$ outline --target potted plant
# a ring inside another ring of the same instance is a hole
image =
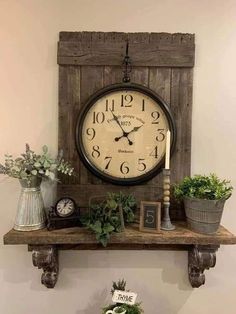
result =
[[[47,146],[43,146],[41,154],[37,154],[31,150],[29,145],[26,144],[25,152],[15,159],[12,155],[5,155],[5,163],[0,165],[0,173],[18,179],[22,187],[21,193],[18,204],[18,209],[14,225],[14,229],[20,231],[26,231],[37,230],[45,227],[45,217],[43,201],[40,186],[43,179],[58,180],[56,176],[58,172],[71,176],[74,170],[69,163],[62,158],[62,152],[55,158],[53,158],[49,155]]]
[[[215,174],[210,174],[209,176],[203,175],[195,175],[192,177],[185,177],[182,182],[174,187],[174,194],[177,199],[183,199],[188,225],[193,231],[205,234],[212,234],[218,231],[223,211],[224,205],[226,200],[231,196],[233,187],[231,186],[229,181],[219,179]]]
[[[93,232],[96,234],[96,238],[105,248],[107,245],[111,234],[115,232],[119,232],[123,231],[124,226],[124,222],[130,223],[134,221],[134,211],[136,207],[136,200],[132,194],[126,195],[121,192],[117,193],[108,193],[104,200],[98,202],[94,202],[90,204],[90,212],[82,217],[81,218],[83,224]],[[95,196],[91,198],[96,198]],[[121,208],[122,214],[120,211]]]
[[[103,308],[102,314],[114,314],[118,313],[123,314],[143,314],[144,312],[142,306],[141,308],[141,303],[136,303],[132,305],[128,304],[114,303],[116,304],[111,304]],[[123,278],[122,280],[118,280],[118,282],[113,282],[111,292],[112,296],[114,294],[115,290],[124,291],[128,291],[130,290],[126,290],[126,282]]]
[[[108,314],[126,314],[126,309],[122,306],[118,306],[120,307],[115,307],[113,310],[109,310],[105,313]]]

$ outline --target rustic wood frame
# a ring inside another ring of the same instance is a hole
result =
[[[161,202],[155,202],[145,201],[141,201],[140,212],[140,221],[139,230],[143,232],[159,233],[161,229],[160,230],[161,224]],[[145,205],[151,205],[156,206],[156,220],[157,222],[156,227],[155,229],[149,228],[144,226],[144,215]]]
[[[79,113],[91,95],[106,86],[117,83],[121,83],[123,75],[121,67],[125,53],[127,39],[129,43],[129,54],[132,62],[131,83],[140,84],[149,88],[159,95],[170,107],[176,122],[178,135],[176,143],[176,148],[171,159],[171,183],[177,183],[190,173],[191,147],[191,124],[192,102],[193,72],[195,47],[193,34],[145,33],[61,32],[58,45],[59,83],[59,139],[58,143],[59,149],[63,149],[65,158],[72,162],[78,175],[70,178],[61,178],[62,184],[58,184],[58,197],[70,195],[82,207],[88,207],[88,202],[90,195],[104,194],[108,191],[130,193],[134,194],[138,202],[144,199],[151,201],[161,199],[162,193],[162,177],[161,172],[145,183],[135,186],[124,187],[105,183],[88,170],[78,156],[74,139],[76,121]],[[172,200],[170,210],[171,220],[185,220],[184,210]]]

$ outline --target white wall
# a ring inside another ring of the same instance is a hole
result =
[[[216,172],[219,176],[231,179],[236,187],[236,128],[235,124],[236,110],[235,76],[236,62],[236,0],[167,0],[163,1],[151,0],[69,0],[0,0],[0,156],[7,152],[20,153],[27,141],[37,150],[44,144],[48,144],[54,154],[57,149],[57,117],[58,67],[56,61],[57,40],[59,31],[110,31],[139,32],[145,31],[156,32],[187,32],[196,34],[196,63],[194,81],[193,138],[192,173],[203,173]],[[235,301],[236,283],[235,279],[236,247],[230,246],[221,247],[217,255],[217,264],[215,268],[206,272],[207,281],[205,286],[195,290],[190,287],[187,276],[187,254],[183,252],[114,251],[74,252],[69,251],[60,253],[60,277],[55,290],[48,290],[40,284],[41,272],[32,266],[30,254],[25,246],[3,246],[1,241],[0,252],[0,314],[26,314],[32,312],[36,314],[94,314],[100,313],[99,309],[109,297],[110,281],[125,277],[131,290],[137,291],[147,314],[207,314],[235,314]],[[0,177],[0,235],[6,233],[13,225],[19,191],[18,181]],[[228,203],[223,218],[223,224],[236,233],[235,193]]]

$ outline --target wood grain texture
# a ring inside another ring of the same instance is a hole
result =
[[[76,173],[80,174],[80,168],[77,156],[76,148],[74,138],[76,117],[78,116],[79,110],[81,106],[80,96],[81,68],[79,67],[69,66],[65,67],[60,65],[59,70],[59,119],[58,142],[58,148],[63,150],[65,160],[70,160],[73,164]],[[60,178],[66,183],[79,183],[79,176],[75,176],[69,177],[64,176]]]
[[[221,225],[218,232],[214,235],[204,235],[195,233],[186,228],[185,223],[178,223],[176,226],[176,230],[172,231],[161,231],[157,234],[150,233],[143,233],[139,231],[139,225],[127,226],[124,232],[114,234],[111,236],[110,243],[114,245],[120,244],[139,245],[137,244],[146,245],[158,244],[175,245],[211,245],[232,244],[236,244],[236,237]],[[77,244],[75,245],[84,244],[92,245],[97,243],[96,239],[94,234],[84,228],[74,227],[76,228],[72,228],[50,231],[45,229],[29,232],[21,232],[13,230],[9,231],[4,237],[4,244],[19,244],[44,245]]]
[[[120,65],[124,57],[125,46],[123,42],[119,43],[115,43],[112,45],[109,43],[93,43],[89,46],[82,43],[74,42],[60,42],[58,46],[58,64],[63,65],[116,65]],[[164,44],[160,45],[152,44],[148,45],[140,43],[130,43],[129,47],[130,55],[132,55],[132,64],[135,66],[141,66],[188,67],[193,67],[194,63],[194,50],[192,46],[177,45],[171,44],[173,45]]]
[[[177,137],[176,148],[171,160],[171,179],[172,184],[180,181],[186,176],[190,175],[191,165],[191,137],[192,115],[192,95],[193,73],[192,69],[183,68],[181,69],[172,69],[171,84],[171,98],[170,105],[172,113],[176,122],[177,132]]]
[[[150,201],[156,200],[161,200],[162,196],[162,188],[155,185],[151,185],[147,186],[148,185],[126,186],[128,187],[123,186],[119,186],[108,184],[107,185],[103,184],[93,184],[67,185],[60,184],[58,187],[58,195],[63,196],[70,195],[78,203],[79,207],[89,207],[89,200],[91,196],[105,195],[109,192],[115,192],[117,193],[121,191],[125,194],[133,194],[137,200],[138,206],[141,200]]]
[[[135,66],[143,66],[194,67],[194,53],[195,49],[194,42],[194,34],[174,34],[162,33],[158,34],[140,33],[110,33],[94,32],[70,33],[62,32],[60,35],[60,40],[58,44],[58,64],[63,65],[108,65],[119,66],[124,58],[125,52],[125,43],[128,38],[129,42],[129,53],[132,58],[132,64]]]
[[[78,53],[83,48],[89,53],[95,49],[102,49],[101,55],[105,62],[95,65],[86,55],[82,62],[71,65],[60,65],[59,80],[59,147],[64,150],[66,158],[72,162],[78,174],[78,177],[61,178],[63,184],[58,186],[58,197],[68,195],[76,199],[81,206],[88,207],[88,198],[92,195],[106,194],[106,192],[117,192],[121,191],[135,194],[138,200],[157,201],[162,199],[162,173],[158,174],[151,180],[139,186],[130,187],[114,186],[99,179],[87,170],[81,161],[76,150],[74,135],[76,122],[79,111],[86,103],[93,93],[105,86],[116,83],[121,83],[123,75],[122,68],[122,63],[125,51],[126,42],[128,38],[130,47],[129,53],[132,61],[136,59],[140,60],[144,57],[149,63],[133,63],[131,75],[131,82],[147,86],[161,96],[169,105],[176,121],[178,132],[176,149],[171,160],[171,175],[172,183],[178,182],[186,175],[190,174],[191,142],[192,82],[192,69],[179,64],[179,54],[185,55],[186,49],[190,49],[194,55],[194,35],[187,34],[150,33],[82,32],[61,32],[58,52],[58,56],[69,57],[78,57]],[[160,54],[165,51],[173,54],[175,62],[163,68],[163,61],[158,60],[155,66],[150,66],[150,58],[144,55],[146,51],[153,51],[156,57],[157,47]],[[172,200],[170,212],[172,219],[182,220],[186,217],[181,206]],[[110,63],[108,59],[112,57],[115,61]],[[115,57],[109,51],[115,51]]]
[[[104,67],[102,66],[92,67],[94,66],[82,66],[81,69],[81,107],[83,107],[86,103],[91,95],[100,89],[104,86]],[[83,184],[91,183],[92,184],[101,184],[101,180],[99,179],[86,169],[84,165],[81,162],[80,165],[81,169],[80,174],[80,183]],[[77,119],[76,115],[73,119]],[[72,140],[73,142],[74,138],[73,136]],[[78,153],[77,155],[77,161],[78,159]]]

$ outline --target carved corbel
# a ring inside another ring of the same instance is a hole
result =
[[[41,277],[41,283],[47,287],[48,288],[54,288],[58,278],[59,265],[58,264],[58,252],[56,246],[48,246],[44,245],[46,246],[34,246],[32,249],[32,257],[33,265],[39,268],[39,269],[43,269],[43,273]]]
[[[189,249],[188,256],[188,262],[189,280],[193,288],[199,288],[200,286],[205,284],[205,276],[204,272],[205,270],[215,266],[216,262],[216,251],[218,250],[219,246],[209,245],[196,245]]]

